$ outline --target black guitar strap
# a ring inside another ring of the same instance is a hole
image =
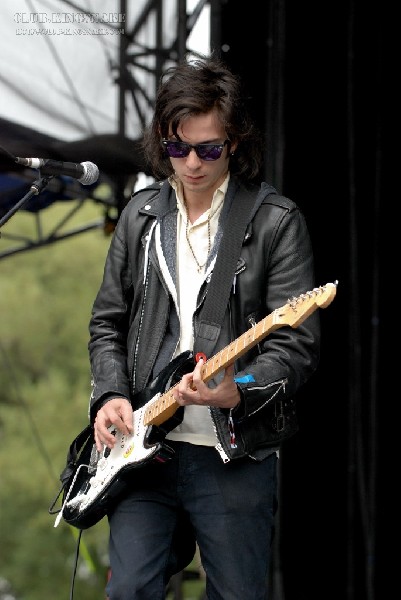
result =
[[[230,292],[234,279],[236,267],[242,246],[247,226],[266,194],[266,190],[255,185],[248,188],[235,179],[235,187],[231,196],[231,205],[224,224],[224,231],[216,259],[204,304],[201,310],[199,323],[194,342],[194,356],[198,353],[204,353],[207,359],[211,357],[220,332],[224,314],[228,303]],[[267,193],[275,193],[274,189],[268,186],[269,190]],[[227,197],[231,191],[229,186]]]

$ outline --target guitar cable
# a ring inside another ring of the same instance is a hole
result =
[[[82,530],[79,530],[79,534],[77,539],[75,555],[73,569],[70,586],[70,593],[69,600],[73,600],[74,594],[75,582],[78,564],[79,557],[80,543],[82,534]]]
[[[77,469],[72,482],[67,493],[65,497],[61,508],[58,512],[54,525],[55,529],[58,526],[62,518],[64,509],[69,499],[69,497],[72,491],[80,470],[84,467],[90,470],[90,465],[81,464]],[[70,506],[74,507],[79,504],[82,498],[79,494],[74,499],[70,501]],[[63,489],[61,489],[58,496],[59,496]]]

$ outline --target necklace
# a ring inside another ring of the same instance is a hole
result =
[[[207,259],[210,253],[211,247],[211,227],[210,223],[212,215],[209,213],[207,220],[208,242],[208,248],[207,252],[206,261],[201,265],[196,256],[193,248],[189,238],[189,220],[188,207],[185,201],[186,217],[186,239],[191,252],[194,259],[196,263],[198,273],[201,273],[207,263]]]

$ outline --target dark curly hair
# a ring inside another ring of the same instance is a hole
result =
[[[145,158],[154,176],[158,179],[170,176],[173,172],[172,165],[161,144],[161,139],[168,137],[170,125],[175,136],[180,123],[189,117],[207,113],[216,108],[219,119],[227,134],[229,140],[238,144],[236,151],[230,158],[230,169],[231,173],[253,179],[258,175],[262,160],[262,147],[260,134],[246,109],[241,82],[220,59],[210,56],[191,61],[185,60],[166,70],[162,76],[157,94],[153,118],[143,137],[143,147]]]

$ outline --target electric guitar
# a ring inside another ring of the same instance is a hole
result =
[[[81,529],[87,529],[102,519],[113,501],[127,486],[127,473],[151,461],[164,462],[173,454],[173,450],[164,442],[166,435],[183,420],[183,409],[174,400],[174,389],[184,374],[192,371],[194,367],[194,360],[190,352],[185,352],[172,361],[145,390],[137,394],[133,404],[140,407],[134,411],[134,431],[129,435],[124,435],[113,426],[110,429],[117,441],[112,449],[105,447],[102,452],[98,452],[94,443],[93,430],[89,425],[81,434],[81,450],[78,457],[70,467],[68,482],[68,489],[65,489],[62,507],[55,522],[55,528],[63,517],[67,523]],[[286,325],[296,328],[319,307],[324,309],[332,302],[336,294],[337,281],[314,289],[288,301],[284,306],[275,310],[203,364],[201,371],[202,381],[207,382],[257,344],[275,330]]]

